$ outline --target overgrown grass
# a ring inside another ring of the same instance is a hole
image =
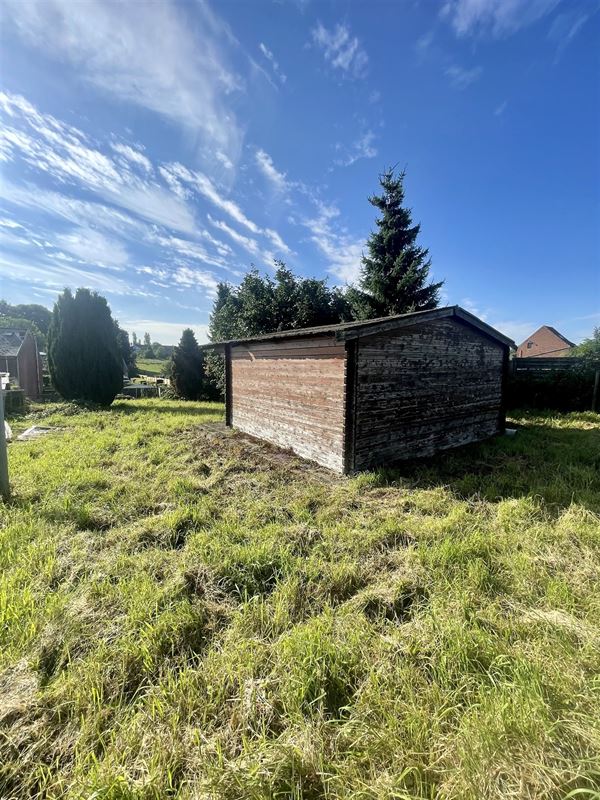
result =
[[[15,422],[16,431],[36,422],[62,428],[44,439],[9,446],[14,497],[2,510],[0,546],[0,798],[200,799],[327,798],[599,798],[600,770],[600,415],[521,416],[518,436],[501,438],[428,461],[345,480],[221,428],[221,406],[149,400],[115,403],[110,411],[88,412],[64,405]]]

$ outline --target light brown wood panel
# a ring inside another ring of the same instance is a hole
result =
[[[292,341],[250,343],[232,346],[232,425],[242,431],[289,449],[302,456],[337,471],[342,471],[344,444],[344,384],[345,348],[331,336],[324,336]]]

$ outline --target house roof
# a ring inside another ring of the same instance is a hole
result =
[[[21,348],[27,333],[26,329],[0,329],[0,357],[13,357],[17,356]]]
[[[543,331],[548,331],[557,337],[562,341],[569,347],[576,347],[575,343],[574,343],[569,340],[556,329],[552,326],[548,325],[543,325],[535,331],[523,341],[519,347],[526,344],[530,340]]]
[[[516,347],[512,340],[475,316],[456,305],[441,308],[361,321],[345,322],[329,325],[279,331],[261,335],[209,343],[200,347],[205,350],[213,349],[221,350],[227,345],[235,345],[261,341],[271,341],[331,334],[341,341],[398,329],[408,326],[441,318],[456,317],[475,328],[490,338],[510,347]]]

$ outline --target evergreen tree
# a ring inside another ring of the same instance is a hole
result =
[[[387,169],[379,178],[383,194],[370,197],[369,202],[382,213],[376,221],[377,230],[370,235],[367,244],[369,255],[363,257],[359,288],[349,288],[346,296],[356,319],[366,319],[434,308],[438,305],[440,289],[444,282],[427,283],[431,262],[428,256],[428,250],[416,245],[421,225],[413,225],[410,209],[404,207],[404,171],[397,176],[393,169]]]
[[[108,406],[123,386],[123,371],[115,324],[105,298],[84,288],[78,288],[74,297],[69,289],[65,289],[54,305],[48,336],[48,361],[50,373],[54,387],[65,399],[83,401]]]
[[[136,355],[130,343],[128,332],[123,329],[119,326],[117,321],[115,321],[115,330],[120,356],[126,367],[130,377],[137,373]]]
[[[178,345],[174,350],[171,363],[171,382],[177,396],[184,399],[195,400],[202,399],[204,392],[204,374],[203,355],[199,347],[192,329],[185,329]]]

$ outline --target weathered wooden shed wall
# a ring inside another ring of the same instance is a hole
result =
[[[345,351],[344,344],[336,341],[333,335],[266,342],[249,342],[231,346],[230,405],[230,424],[244,432],[292,450],[299,455],[339,472],[343,470],[344,436],[344,419]]]
[[[397,330],[359,338],[356,353],[354,409],[354,442],[349,467],[358,470],[395,460],[430,455],[440,450],[483,439],[495,434],[503,427],[502,392],[503,371],[508,352],[507,347],[454,317],[434,320]]]

